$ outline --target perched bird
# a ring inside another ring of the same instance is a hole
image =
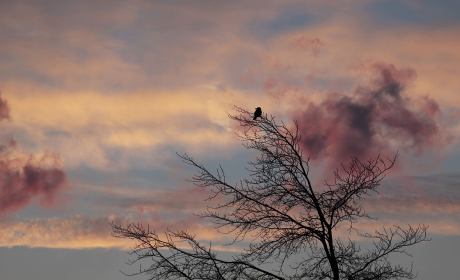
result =
[[[254,116],[253,120],[256,120],[256,118],[261,116],[262,115],[262,111],[260,107],[257,107],[255,113],[254,111]]]

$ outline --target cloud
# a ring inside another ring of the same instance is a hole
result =
[[[177,150],[209,155],[209,148],[226,155],[229,150],[240,146],[234,135],[228,127],[229,121],[227,113],[233,111],[233,104],[239,104],[243,99],[256,104],[257,97],[248,97],[241,93],[225,93],[220,90],[197,87],[193,90],[169,91],[146,89],[128,94],[106,94],[95,91],[64,94],[59,90],[35,86],[21,91],[34,93],[22,94],[18,91],[9,91],[8,101],[15,108],[10,117],[16,121],[9,126],[18,130],[17,137],[18,141],[25,144],[30,143],[30,139],[34,139],[34,145],[28,148],[38,147],[58,152],[68,168],[83,165],[103,169],[117,167],[127,163],[122,161],[113,162],[108,158],[112,150],[120,151],[120,158],[151,158],[171,149],[172,155]]]
[[[156,217],[146,220],[141,221],[135,220],[130,216],[121,217],[112,215],[107,217],[90,217],[78,215],[70,218],[56,218],[30,219],[21,221],[5,222],[1,224],[0,231],[0,247],[10,247],[19,246],[53,248],[80,249],[99,248],[115,248],[123,250],[130,250],[134,244],[133,240],[115,238],[111,236],[112,231],[110,225],[111,221],[118,225],[127,226],[128,224],[141,222],[145,225],[149,224],[151,230],[155,230],[160,236],[169,229],[174,230],[188,230],[197,235],[197,239],[204,240],[222,241],[224,238],[227,243],[232,240],[226,236],[221,235],[208,224],[200,224],[196,218],[189,219],[181,221],[177,220],[167,221]],[[223,248],[218,246],[212,246],[216,249]]]
[[[17,211],[25,207],[31,203],[34,198],[40,197],[40,205],[45,206],[49,206],[53,205],[56,194],[63,189],[66,183],[66,175],[59,167],[59,158],[56,154],[45,153],[40,156],[17,151],[17,143],[13,138],[8,142],[0,147],[0,214]]]
[[[109,224],[112,220],[115,224],[124,226],[134,222],[139,222],[145,225],[149,224],[150,228],[162,235],[168,228],[174,230],[188,230],[199,239],[207,242],[211,241],[216,245],[229,243],[234,235],[222,234],[213,229],[214,225],[205,220],[193,216],[167,217],[161,209],[178,209],[178,205],[170,206],[163,204],[155,208],[153,204],[142,217],[122,216],[91,217],[78,215],[68,218],[52,218],[17,220],[0,224],[0,246],[5,247],[21,246],[34,247],[81,249],[92,248],[116,248],[127,251],[134,243],[128,240],[112,238]],[[458,174],[439,174],[430,176],[405,178],[387,182],[380,188],[382,195],[376,195],[368,200],[363,201],[364,209],[379,220],[367,220],[363,219],[354,225],[359,231],[372,233],[376,230],[397,225],[404,227],[408,224],[415,226],[419,224],[429,224],[428,235],[460,235],[460,225],[456,214],[459,210],[460,193],[457,187],[460,178]],[[336,233],[337,238],[357,238],[346,231],[348,225],[344,224]],[[235,246],[212,246],[218,250],[241,250],[242,243]],[[200,195],[198,189],[192,188],[188,191],[184,191],[183,196],[192,198]],[[180,194],[172,191],[172,201]],[[166,192],[158,195],[168,196]],[[438,183],[434,189],[433,183]],[[118,191],[129,192],[121,189]]]
[[[3,224],[0,230],[0,247],[6,247],[21,246],[34,247],[57,248],[82,249],[89,248],[117,248],[128,249],[131,244],[126,240],[122,240],[110,237],[111,231],[109,223],[113,221],[117,224],[126,224],[132,221],[128,218],[107,217],[101,218],[90,218],[83,216],[76,216],[69,219],[54,218],[36,219],[21,221],[8,222]]]
[[[417,217],[429,220],[436,220],[440,218],[450,218],[457,219],[456,215],[460,210],[460,189],[457,187],[460,182],[460,173],[443,173],[416,177],[403,177],[396,179],[384,181],[378,190],[380,194],[375,195],[371,198],[364,201],[365,207],[368,212],[377,213],[386,217],[397,216],[403,219],[409,220]]]
[[[94,2],[77,5],[70,3],[61,4],[62,13],[52,13],[42,5],[27,1],[20,4],[10,0],[0,18],[5,24],[5,43],[0,48],[10,58],[0,67],[4,74],[1,81],[16,112],[12,118],[40,138],[39,146],[54,145],[67,164],[74,166],[84,163],[92,167],[105,168],[110,162],[106,155],[107,147],[123,150],[142,148],[146,150],[169,145],[172,141],[200,148],[216,143],[216,149],[225,149],[234,142],[224,131],[228,126],[226,115],[234,104],[252,108],[260,106],[268,113],[288,112],[300,102],[293,104],[279,98],[271,103],[259,93],[265,90],[278,97],[297,90],[302,95],[314,86],[338,83],[349,74],[349,66],[370,57],[378,57],[385,61],[398,61],[406,59],[401,65],[412,65],[423,77],[419,83],[448,87],[443,93],[453,92],[458,82],[454,70],[459,61],[455,46],[458,30],[448,30],[427,34],[418,30],[391,30],[390,35],[381,30],[369,37],[365,25],[356,26],[350,18],[362,20],[358,11],[345,18],[316,21],[284,31],[273,29],[268,37],[258,37],[254,28],[255,22],[263,22],[263,26],[279,23],[284,11],[304,5],[299,3],[286,6],[274,3],[262,6],[253,2],[244,10],[237,2],[198,7],[184,3],[177,5],[139,1],[129,4],[117,1],[107,9]],[[54,137],[42,136],[48,128],[54,130],[64,130],[73,136],[56,142]],[[240,78],[245,73],[253,72],[260,87],[244,85]],[[323,7],[334,8],[329,4],[309,3],[309,13],[320,13]],[[270,54],[259,61],[265,72],[257,74],[257,57]],[[434,53],[445,55],[447,59],[435,63]],[[432,59],[421,66],[420,56]],[[432,80],[440,75],[450,83]],[[204,86],[228,91],[210,90],[205,93]],[[405,40],[409,33],[417,40]],[[77,151],[73,148],[77,144],[83,147]],[[407,59],[415,57],[419,64]],[[374,48],[381,45],[391,49]],[[88,20],[80,21],[82,15]],[[431,96],[439,94],[431,91]],[[28,34],[22,37],[16,34]]]
[[[222,202],[223,198],[219,196],[215,198],[210,202],[205,200],[215,194],[208,189],[195,186],[184,186],[190,183],[184,181],[178,182],[181,186],[173,190],[161,190],[157,189],[149,190],[130,187],[130,189],[113,187],[106,191],[104,189],[105,195],[98,200],[101,205],[106,205],[114,209],[120,209],[124,211],[135,211],[140,215],[154,215],[151,213],[160,213],[178,218],[192,213],[197,214],[205,212],[207,206],[215,205]]]
[[[352,226],[361,233],[365,233],[366,232],[372,234],[377,230],[381,231],[384,228],[388,229],[391,228],[395,229],[395,226],[399,226],[404,229],[407,229],[409,224],[414,228],[418,227],[420,223],[416,223],[413,221],[406,222],[396,219],[389,219],[374,221],[370,220],[359,222]],[[457,220],[443,219],[437,219],[424,224],[429,226],[427,230],[427,234],[430,238],[434,235],[443,236],[460,236],[460,224]],[[336,236],[342,238],[349,238],[357,240],[365,240],[370,241],[369,239],[356,236],[352,231],[352,236],[348,231],[348,227],[345,226],[338,229]]]
[[[10,119],[10,108],[7,101],[1,98],[1,93],[0,96],[0,121],[2,121],[4,119]]]
[[[381,154],[390,156],[400,149],[413,152],[417,155],[426,149],[438,149],[449,143],[452,139],[448,136],[439,119],[441,112],[437,102],[427,96],[416,99],[411,98],[406,92],[407,85],[416,78],[416,71],[410,68],[397,69],[393,64],[373,64],[370,70],[377,74],[367,85],[357,87],[351,94],[339,93],[331,93],[326,95],[323,101],[317,103],[312,101],[304,103],[304,109],[296,113],[293,118],[298,120],[300,133],[302,137],[301,144],[307,156],[314,160],[325,159],[335,167],[342,162],[347,162],[352,155],[362,159]]]

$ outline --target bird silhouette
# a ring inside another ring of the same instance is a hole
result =
[[[260,107],[257,107],[255,113],[254,111],[254,116],[253,120],[256,120],[256,118],[261,116],[262,115],[262,111]]]

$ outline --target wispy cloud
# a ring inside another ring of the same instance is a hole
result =
[[[221,235],[211,227],[212,225],[200,223],[197,218],[193,218],[185,220],[167,220],[157,217],[153,217],[143,220],[133,219],[131,216],[119,217],[113,215],[108,217],[98,217],[94,218],[83,216],[75,216],[67,219],[63,218],[55,218],[33,219],[10,222],[2,222],[0,232],[0,247],[11,247],[18,246],[54,248],[80,249],[101,248],[117,248],[123,250],[128,250],[134,245],[133,240],[119,239],[111,236],[112,229],[110,223],[126,226],[130,223],[141,223],[149,227],[160,235],[164,234],[168,229],[173,230],[188,230],[197,235],[197,240],[213,241],[219,244],[230,241],[231,237]],[[223,247],[217,245],[218,249]]]
[[[69,219],[54,218],[36,219],[3,223],[0,238],[0,246],[5,247],[21,246],[34,247],[59,248],[84,249],[87,248],[117,248],[128,249],[131,244],[127,241],[110,237],[111,229],[109,223],[113,221],[118,224],[129,222],[129,218],[118,218],[114,217],[96,218],[90,218],[82,216],[76,216]]]
[[[408,221],[412,219],[432,221],[447,219],[458,219],[457,214],[460,209],[460,174],[456,173],[441,173],[437,174],[415,177],[405,177],[384,181],[382,185],[379,189],[380,194],[373,195],[371,199],[364,201],[365,206],[369,212],[378,214],[384,218],[397,217],[403,220]]]

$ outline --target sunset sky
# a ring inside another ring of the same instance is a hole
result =
[[[451,279],[458,274],[458,254],[460,243],[460,6],[459,0],[321,1],[214,1],[84,0],[78,1],[0,0],[0,279],[11,280],[34,279],[127,279],[118,271],[132,272],[139,268],[125,265],[132,242],[111,237],[110,221],[122,224],[144,221],[161,233],[168,228],[189,230],[221,251],[239,251],[237,247],[220,246],[232,238],[217,233],[209,223],[194,216],[206,207],[207,190],[198,188],[186,181],[194,172],[193,168],[184,164],[177,155],[186,153],[213,171],[220,163],[233,183],[246,177],[245,164],[258,155],[243,147],[234,132],[238,127],[227,115],[235,113],[234,104],[251,112],[257,107],[289,125],[298,120],[305,155],[309,157],[315,187],[320,188],[334,169],[354,156],[364,159],[375,155],[391,156],[400,153],[396,167],[388,175],[375,197],[362,203],[378,220],[364,221],[359,226],[371,232],[383,226],[428,224],[431,241],[411,248],[412,260],[421,280]],[[148,279],[144,276],[129,279]]]

